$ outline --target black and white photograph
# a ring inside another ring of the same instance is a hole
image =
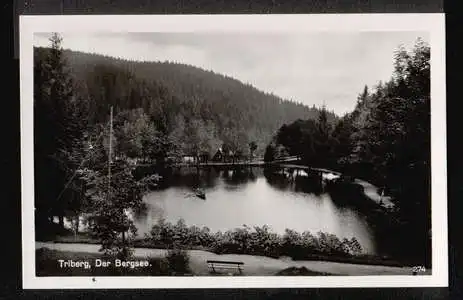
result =
[[[273,16],[101,16],[21,17],[21,118],[23,258],[23,284],[34,288],[81,287],[182,287],[437,286],[447,285],[447,249],[444,22],[441,14],[413,15]]]

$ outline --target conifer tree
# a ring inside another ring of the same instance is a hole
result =
[[[36,178],[45,177],[44,181],[39,184],[45,184],[47,177],[52,183],[51,192],[39,188],[37,196],[40,204],[41,199],[48,198],[49,214],[59,216],[60,226],[64,227],[64,217],[69,210],[74,211],[79,208],[80,194],[82,193],[81,184],[72,180],[74,174],[83,158],[82,140],[86,127],[86,111],[88,107],[86,102],[76,97],[74,93],[74,83],[70,75],[63,52],[61,36],[57,33],[53,33],[50,39],[51,46],[49,51],[42,61],[35,62],[35,101],[35,135],[37,160],[40,165],[37,171],[47,169],[51,174],[37,174]]]

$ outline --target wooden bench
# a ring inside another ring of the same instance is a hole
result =
[[[207,260],[207,263],[209,268],[212,272],[216,273],[216,269],[237,269],[241,275],[242,271],[242,267],[244,264],[243,262],[227,261]]]

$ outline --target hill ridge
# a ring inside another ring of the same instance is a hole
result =
[[[166,61],[162,62],[145,62],[67,49],[63,52],[75,82],[76,94],[82,99],[87,99],[90,103],[89,123],[99,123],[107,119],[109,106],[114,106],[116,115],[120,111],[140,108],[156,122],[158,129],[171,133],[184,126],[186,131],[188,126],[198,127],[204,137],[214,137],[204,143],[224,143],[246,145],[251,141],[256,141],[260,150],[266,146],[276,131],[284,124],[288,124],[300,119],[318,119],[320,109],[291,100],[284,99],[272,93],[262,91],[249,83],[245,83],[231,76],[184,63]],[[35,63],[39,63],[50,48],[44,47],[34,47]],[[335,122],[339,117],[330,111],[328,115],[329,122]]]
[[[277,98],[283,102],[288,102],[296,105],[300,105],[309,108],[314,108],[315,105],[304,104],[302,101],[298,101],[292,98],[287,98],[279,95],[273,92],[266,91],[258,87],[251,83],[224,73],[218,72],[212,69],[208,69],[195,65],[182,62],[172,61],[167,60],[163,61],[159,60],[142,60],[132,59],[104,54],[100,53],[69,49],[65,48],[63,51],[67,57],[70,53],[80,55],[87,55],[98,56],[107,59],[111,59],[138,64],[164,64],[183,67],[196,70],[207,74],[222,77],[222,79],[233,81],[246,87],[268,96]],[[33,47],[39,49],[51,49],[48,47]],[[333,111],[328,111],[337,117],[341,117]]]

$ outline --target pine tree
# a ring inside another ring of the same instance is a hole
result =
[[[317,126],[318,130],[316,138],[316,152],[319,157],[319,161],[322,165],[329,166],[331,163],[332,150],[331,139],[331,126],[328,122],[327,115],[327,110],[325,106],[323,106],[319,114]]]
[[[64,217],[69,210],[74,216],[79,207],[80,196],[82,192],[80,184],[71,180],[83,157],[82,140],[86,127],[86,114],[88,106],[87,102],[77,98],[74,94],[74,83],[69,73],[61,44],[63,39],[55,32],[50,39],[51,46],[50,50],[42,60],[35,62],[35,74],[39,77],[35,78],[35,106],[36,126],[35,137],[38,162],[42,165],[36,171],[42,171],[46,169],[56,176],[48,178],[56,189],[53,193],[39,189],[38,196],[39,200],[49,196],[51,214],[59,216],[60,225],[64,227]],[[43,174],[37,174],[36,178],[42,176],[50,176]],[[45,181],[40,183],[45,184]]]
[[[258,147],[255,141],[253,141],[249,143],[250,157],[250,159],[253,159],[255,151],[256,151]]]

